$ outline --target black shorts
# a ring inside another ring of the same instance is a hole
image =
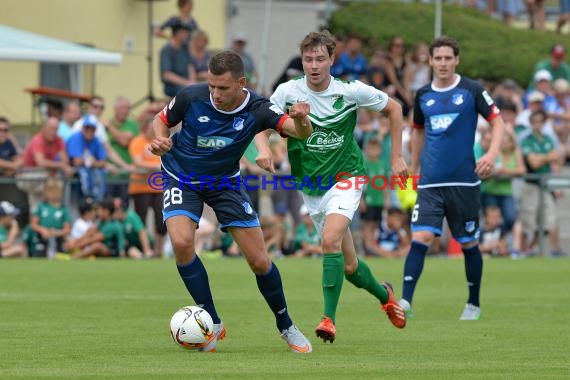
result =
[[[236,177],[229,180],[227,179],[202,186],[198,184],[181,183],[171,178],[168,185],[163,194],[163,218],[165,222],[168,218],[179,215],[186,216],[198,224],[203,211],[203,203],[208,204],[214,211],[222,231],[226,232],[228,227],[260,227],[257,214],[253,208],[250,199],[240,178]]]
[[[377,222],[380,224],[382,221],[382,215],[383,207],[381,206],[368,206],[365,212],[361,212],[360,216],[362,220],[366,221],[370,221]]]
[[[479,239],[479,233],[480,190],[478,186],[458,186],[423,188],[418,190],[418,197],[412,213],[411,221],[412,227],[412,232],[419,231],[430,231],[439,237],[442,233],[442,228],[443,218],[446,218],[453,237],[460,243],[467,243]]]

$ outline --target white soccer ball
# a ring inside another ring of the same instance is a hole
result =
[[[205,310],[197,306],[185,306],[175,312],[170,321],[170,333],[175,343],[186,349],[195,349],[199,350],[208,344],[214,336],[213,331],[214,325],[210,314]]]

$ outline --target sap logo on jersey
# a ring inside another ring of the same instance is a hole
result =
[[[453,122],[457,117],[460,113],[452,113],[448,114],[435,115],[430,117],[430,123],[433,131],[442,132],[446,130]]]
[[[197,136],[197,147],[202,148],[216,149],[220,149],[230,144],[234,140],[229,138],[218,136],[209,136],[205,137],[201,136]]]

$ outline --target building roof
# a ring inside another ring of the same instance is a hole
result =
[[[45,62],[70,63],[101,64],[117,65],[121,63],[122,57],[121,53],[114,53],[70,42],[49,37],[4,25],[0,25],[0,60],[28,61]]]

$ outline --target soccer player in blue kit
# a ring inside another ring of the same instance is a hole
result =
[[[202,351],[214,351],[219,340],[224,338],[226,330],[215,308],[206,270],[194,249],[194,237],[205,203],[212,207],[223,231],[228,231],[240,247],[256,279],[259,290],[275,316],[278,330],[292,352],[307,353],[312,351],[312,345],[293,323],[288,312],[279,271],[268,255],[257,215],[253,209],[240,177],[239,160],[256,134],[267,129],[273,129],[282,134],[305,140],[313,132],[308,116],[310,106],[306,103],[296,103],[288,116],[266,99],[246,89],[243,61],[235,52],[223,51],[210,59],[207,84],[192,85],[181,90],[155,118],[153,125],[155,136],[149,148],[152,153],[161,156],[162,168],[166,172],[163,199],[163,215],[174,250],[178,271],[187,289],[195,302],[210,314],[214,323],[213,339],[204,347]],[[171,136],[170,128],[182,122],[181,131]]]
[[[421,178],[418,187],[418,197],[412,213],[412,244],[404,265],[403,296],[399,302],[410,318],[412,300],[416,284],[422,272],[426,253],[436,234],[441,236],[443,217],[447,219],[453,237],[462,245],[465,261],[465,269],[469,293],[467,303],[460,318],[462,320],[478,320],[481,314],[479,296],[483,266],[482,257],[478,247],[480,199],[480,177],[488,176],[493,169],[499,150],[504,130],[504,124],[499,110],[486,90],[478,83],[454,72],[459,62],[459,46],[456,40],[449,37],[440,37],[433,41],[429,49],[429,61],[434,73],[434,81],[418,90],[415,100],[411,144],[411,169],[413,174],[419,174]],[[475,162],[473,148],[477,125],[478,113],[482,115],[492,127],[492,143],[487,153]]]

